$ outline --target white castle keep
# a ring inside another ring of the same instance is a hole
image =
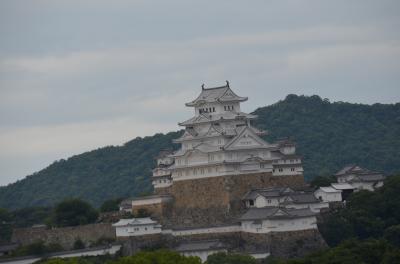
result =
[[[260,138],[267,133],[251,126],[251,120],[258,117],[241,111],[241,103],[247,101],[248,98],[239,96],[232,91],[227,80],[226,86],[211,88],[202,88],[200,95],[194,100],[185,105],[194,108],[194,117],[178,124],[186,128],[184,134],[173,142],[182,144],[177,152],[161,152],[157,162],[157,166],[153,171],[153,185],[155,189],[168,187],[177,181],[198,179],[202,178],[263,172],[268,172],[275,176],[302,175],[303,171],[301,158],[295,154],[295,145],[288,140],[278,141],[273,145]]]

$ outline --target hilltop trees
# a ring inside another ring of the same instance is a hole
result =
[[[102,212],[108,212],[119,211],[119,205],[123,199],[121,198],[117,199],[113,199],[107,200],[101,205],[100,210]]]
[[[220,253],[216,253],[209,256],[208,256],[207,260],[204,264],[255,264],[257,263],[256,259],[251,256],[247,255],[235,254],[229,254],[221,252]]]
[[[62,202],[57,205],[54,210],[53,220],[53,224],[59,227],[72,226],[83,225],[93,223],[97,220],[98,216],[98,212],[88,203],[78,199],[70,199]]]

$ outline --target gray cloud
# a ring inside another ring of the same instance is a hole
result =
[[[120,144],[134,137],[178,129],[176,123],[190,117],[192,109],[185,109],[184,102],[195,98],[203,81],[207,86],[220,85],[228,78],[236,92],[250,97],[250,101],[243,106],[248,111],[280,100],[289,93],[316,94],[335,100],[368,103],[380,102],[391,103],[399,101],[400,38],[398,13],[400,5],[398,1],[256,1],[250,3],[241,1],[111,1],[55,1],[45,0],[33,1],[9,0],[0,3],[0,131],[0,184],[6,184],[37,170],[57,159],[109,144]]]

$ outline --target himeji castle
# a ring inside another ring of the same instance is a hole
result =
[[[247,101],[247,97],[238,96],[230,87],[228,80],[225,86],[209,88],[202,87],[200,95],[194,100],[185,105],[194,109],[194,117],[178,124],[186,128],[184,134],[173,142],[181,144],[181,148],[173,153],[164,152],[160,158],[157,167],[154,171],[153,184],[156,189],[170,186],[173,182],[191,179],[195,179],[235,174],[246,174],[254,172],[268,172],[275,176],[294,175],[302,175],[303,171],[300,157],[295,154],[295,145],[289,141],[282,141],[271,144],[260,138],[267,133],[252,126],[250,121],[258,117],[241,111],[241,103]]]
[[[194,110],[194,117],[180,123],[185,129],[181,136],[173,141],[180,146],[174,150],[162,150],[156,158],[157,164],[153,170],[152,181],[155,192],[151,195],[124,200],[121,204],[121,210],[131,213],[136,217],[129,220],[122,220],[114,225],[120,241],[127,241],[125,245],[133,253],[144,247],[150,247],[158,243],[187,255],[196,255],[205,260],[208,255],[217,252],[245,252],[257,258],[264,258],[270,254],[278,256],[290,253],[297,240],[304,240],[304,252],[325,247],[324,243],[318,231],[316,223],[316,214],[329,207],[328,202],[321,201],[315,197],[313,192],[305,191],[302,162],[301,157],[296,154],[295,144],[289,140],[281,140],[271,143],[262,138],[267,133],[252,126],[252,120],[257,119],[256,115],[242,112],[241,103],[246,102],[249,98],[240,96],[233,91],[227,81],[225,86],[206,88],[203,84],[199,97],[185,104]]]

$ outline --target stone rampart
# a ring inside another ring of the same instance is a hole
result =
[[[307,230],[288,232],[279,232],[269,234],[270,244],[270,249],[271,255],[279,257],[287,258],[302,257],[315,251],[327,248],[327,244],[317,229],[313,229],[311,230]]]
[[[182,243],[193,241],[219,240],[225,245],[230,252],[248,253],[251,252],[269,252],[274,256],[286,258],[293,257],[299,257],[327,247],[325,242],[316,228],[315,230],[294,231],[288,232],[261,234],[254,234],[242,232],[218,233],[213,233],[178,236],[174,236],[170,234],[163,234],[142,236],[125,238],[120,240],[123,244],[123,253],[126,255],[134,254],[141,250],[152,248],[159,248],[161,247],[173,249]]]
[[[109,239],[115,239],[116,237],[115,230],[110,223],[100,223],[94,224],[72,227],[68,227],[48,229],[44,227],[42,228],[18,228],[13,230],[12,242],[18,243],[22,245],[28,245],[38,241],[42,241],[48,244],[53,243],[57,243],[61,245],[64,249],[68,250],[73,248],[73,244],[77,239],[81,239],[85,244],[87,246],[93,245],[95,243],[100,239],[106,238]]]
[[[291,187],[296,188],[304,186],[304,179],[302,175],[280,176],[274,176],[270,173],[252,173],[254,174],[232,175],[189,180],[175,181],[171,188],[171,194],[174,198],[174,202],[172,210],[171,225],[190,227],[209,225],[216,225],[229,222],[243,212],[244,206],[241,200],[244,195],[250,190],[255,188],[280,187]]]

